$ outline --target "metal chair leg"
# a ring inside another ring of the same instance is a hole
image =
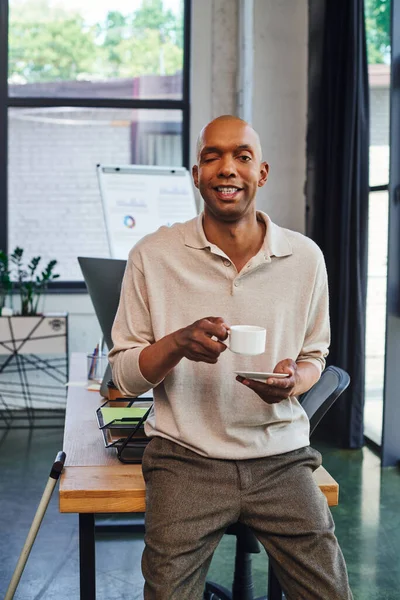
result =
[[[234,577],[232,589],[232,600],[254,600],[254,584],[252,576],[252,558],[250,553],[243,551],[238,543],[236,552]]]

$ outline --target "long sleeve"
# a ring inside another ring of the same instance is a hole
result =
[[[148,301],[145,278],[142,272],[134,263],[134,251],[130,252],[122,285],[119,305],[112,329],[112,337],[114,345],[108,356],[112,369],[114,383],[123,395],[137,396],[142,394],[157,385],[150,382],[142,375],[139,365],[139,355],[143,348],[153,343],[154,338]]]
[[[310,304],[304,342],[300,353],[296,362],[307,361],[313,363],[322,371],[325,367],[325,359],[328,354],[328,350],[330,342],[329,305],[328,282],[325,264],[323,256],[317,266],[313,291]]]

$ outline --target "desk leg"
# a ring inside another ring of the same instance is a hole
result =
[[[282,589],[273,569],[271,565],[269,565],[268,572],[268,600],[282,600]]]
[[[94,514],[87,514],[81,513],[79,516],[79,542],[80,564],[80,600],[95,600],[96,596],[95,583],[95,521]]]

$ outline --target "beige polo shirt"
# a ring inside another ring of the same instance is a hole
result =
[[[164,437],[204,456],[227,459],[248,459],[287,452],[309,444],[309,424],[306,416],[295,396],[269,406],[255,392],[236,381],[235,371],[272,371],[279,361],[286,358],[311,362],[322,369],[328,352],[329,336],[328,295],[326,269],[322,253],[312,240],[298,233],[276,226],[265,213],[258,212],[256,216],[266,222],[266,234],[263,247],[239,273],[226,254],[206,239],[202,224],[203,215],[185,223],[164,227],[142,239],[130,252],[123,283],[120,302],[112,333],[114,346],[109,355],[115,384],[124,394],[137,396],[154,387],[154,408],[146,424],[146,434]],[[265,354],[251,357],[238,355],[226,350],[215,365],[191,361],[185,358],[155,387],[143,377],[139,367],[139,355],[142,349],[174,331],[207,316],[222,317],[228,325],[242,324],[263,326],[268,331]]]

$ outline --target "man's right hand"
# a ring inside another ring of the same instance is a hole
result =
[[[221,317],[208,317],[199,320],[192,324],[173,333],[172,336],[178,351],[186,358],[193,361],[213,364],[217,363],[220,354],[226,350],[227,346],[220,341],[227,339],[229,327]],[[213,337],[218,339],[212,339]]]

